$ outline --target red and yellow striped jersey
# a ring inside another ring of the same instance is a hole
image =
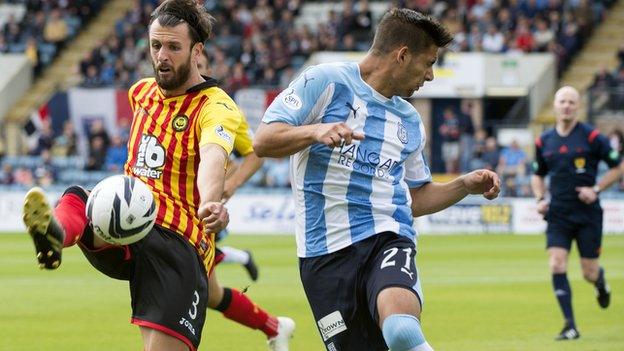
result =
[[[163,95],[154,78],[147,78],[136,83],[129,89],[129,99],[133,113],[133,117],[128,144],[128,160],[125,166],[125,173],[139,178],[151,188],[156,201],[158,210],[156,224],[169,229],[185,237],[197,248],[209,271],[214,257],[214,234],[207,237],[203,234],[203,226],[197,214],[200,198],[196,180],[200,157],[200,147],[212,143],[222,146],[229,155],[232,151],[236,134],[243,117],[233,101],[225,92],[216,86],[216,81],[210,80],[193,87],[183,95],[167,98]]]

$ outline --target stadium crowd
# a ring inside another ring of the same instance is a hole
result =
[[[21,5],[25,10],[22,18],[9,13],[8,17],[0,20],[4,24],[0,29],[0,53],[24,53],[31,62],[36,74],[40,73],[43,67],[49,64],[68,41],[75,37],[79,30],[97,14],[106,1],[90,0],[80,0],[68,1],[56,0],[52,1],[32,0],[6,0],[5,4]]]
[[[624,109],[624,44],[621,44],[617,52],[618,64],[617,68],[613,70],[609,70],[606,66],[602,66],[594,76],[594,79],[590,88],[592,109],[604,109],[618,113],[622,113]]]
[[[341,11],[331,10],[317,27],[295,26],[295,18],[301,14],[302,0],[223,0],[207,0],[203,3],[220,24],[207,48],[211,61],[212,76],[220,81],[223,88],[231,94],[244,87],[284,88],[312,53],[319,51],[357,51],[367,47],[372,33],[373,15],[366,0],[343,2]],[[428,13],[440,19],[456,36],[451,49],[457,51],[480,51],[496,53],[553,52],[558,59],[560,73],[603,17],[612,0],[589,1],[531,0],[492,1],[486,0],[452,1],[404,0],[389,2],[389,6],[401,6]],[[444,163],[444,171],[450,173],[463,172],[483,167],[495,170],[503,175],[505,196],[530,196],[529,178],[531,158],[517,142],[501,149],[495,137],[473,126],[471,117],[463,106],[456,111],[449,108],[439,129],[433,132],[443,139],[440,155]],[[25,163],[5,159],[0,177],[0,183],[22,185],[45,184],[56,179],[74,179],[62,175],[54,161],[54,155],[77,160],[70,165],[90,171],[119,172],[125,160],[127,131],[110,137],[101,125],[95,123],[89,132],[89,151],[85,160],[76,154],[76,136],[73,124],[67,121],[62,132],[55,136],[47,122],[42,125],[38,139],[32,142],[30,156],[42,158],[42,162]],[[117,22],[112,33],[85,55],[77,68],[85,87],[114,87],[124,89],[140,78],[153,75],[153,70],[148,57],[146,26],[158,0],[136,0],[133,8]],[[21,23],[12,18],[4,27],[0,42],[15,42],[13,33],[18,31],[20,40],[34,38],[49,42],[32,33],[45,33],[40,24],[60,16],[70,29],[62,41],[54,43],[56,51],[85,22],[89,20],[101,2],[92,0],[43,2],[22,0],[29,10]],[[253,186],[286,188],[290,186],[287,160],[269,160],[249,183]],[[597,74],[595,86],[624,86],[624,45],[617,55],[623,61],[617,73],[603,72]]]
[[[371,38],[373,17],[367,0],[343,1],[342,11],[329,10],[326,19],[313,28],[307,25],[295,26],[295,19],[300,13],[302,2],[298,0],[256,0],[240,1],[228,0],[224,1],[205,1],[205,5],[219,23],[214,39],[207,48],[211,56],[213,77],[221,81],[224,88],[230,93],[249,86],[284,87],[309,56],[315,51],[359,51],[366,47]],[[583,0],[566,2],[559,0],[489,1],[482,0],[464,1],[422,1],[406,0],[389,2],[390,6],[402,6],[431,14],[441,20],[456,36],[451,49],[458,51],[479,51],[496,53],[551,52],[558,58],[559,74],[563,71],[603,17],[612,0],[590,1]],[[158,1],[154,0],[136,1],[136,6],[117,24],[112,34],[84,57],[79,69],[83,77],[83,85],[88,87],[111,86],[127,87],[136,79],[153,74],[147,58],[147,36],[142,30],[149,20],[149,15]]]

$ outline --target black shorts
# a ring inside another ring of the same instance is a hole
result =
[[[576,240],[580,257],[593,259],[600,256],[602,237],[603,213],[602,208],[597,204],[585,206],[564,206],[555,204],[550,206],[549,210],[546,217],[548,223],[546,232],[547,240],[547,248],[554,247],[558,247],[570,250],[573,240]]]
[[[90,250],[87,243],[92,242],[92,231],[87,229],[78,244],[89,261],[96,269],[112,278],[130,281],[132,313],[131,323],[157,330],[179,339],[189,346],[190,350],[196,350],[199,345],[205,320],[208,295],[207,278],[205,267],[196,250],[184,237],[164,228],[155,225],[151,232],[142,240],[127,246],[110,246],[97,250]]]
[[[422,301],[422,295],[414,259],[416,252],[414,242],[408,238],[389,232],[384,232],[335,252],[318,257],[300,258],[299,262],[301,279],[320,333],[327,350],[333,351],[388,350],[378,323],[378,316],[376,302],[379,292],[388,287],[403,287],[413,292]]]

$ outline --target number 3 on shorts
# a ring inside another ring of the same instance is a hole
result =
[[[195,289],[194,294],[194,296],[195,298],[192,304],[192,308],[190,309],[189,310],[189,317],[194,320],[197,316],[197,306],[199,302],[199,295],[197,291]]]

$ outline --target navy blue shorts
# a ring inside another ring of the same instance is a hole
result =
[[[584,258],[594,259],[600,257],[602,237],[603,213],[602,208],[597,204],[586,206],[571,206],[551,205],[547,214],[546,219],[548,224],[546,232],[547,240],[547,248],[554,247],[559,247],[570,251],[573,240],[576,240],[579,255]]]
[[[301,258],[299,262],[301,279],[318,328],[327,350],[332,351],[388,350],[378,323],[378,316],[376,302],[379,292],[388,287],[403,287],[413,292],[422,301],[422,294],[414,258],[416,253],[414,242],[408,238],[389,232],[384,232],[335,252],[317,257]]]

